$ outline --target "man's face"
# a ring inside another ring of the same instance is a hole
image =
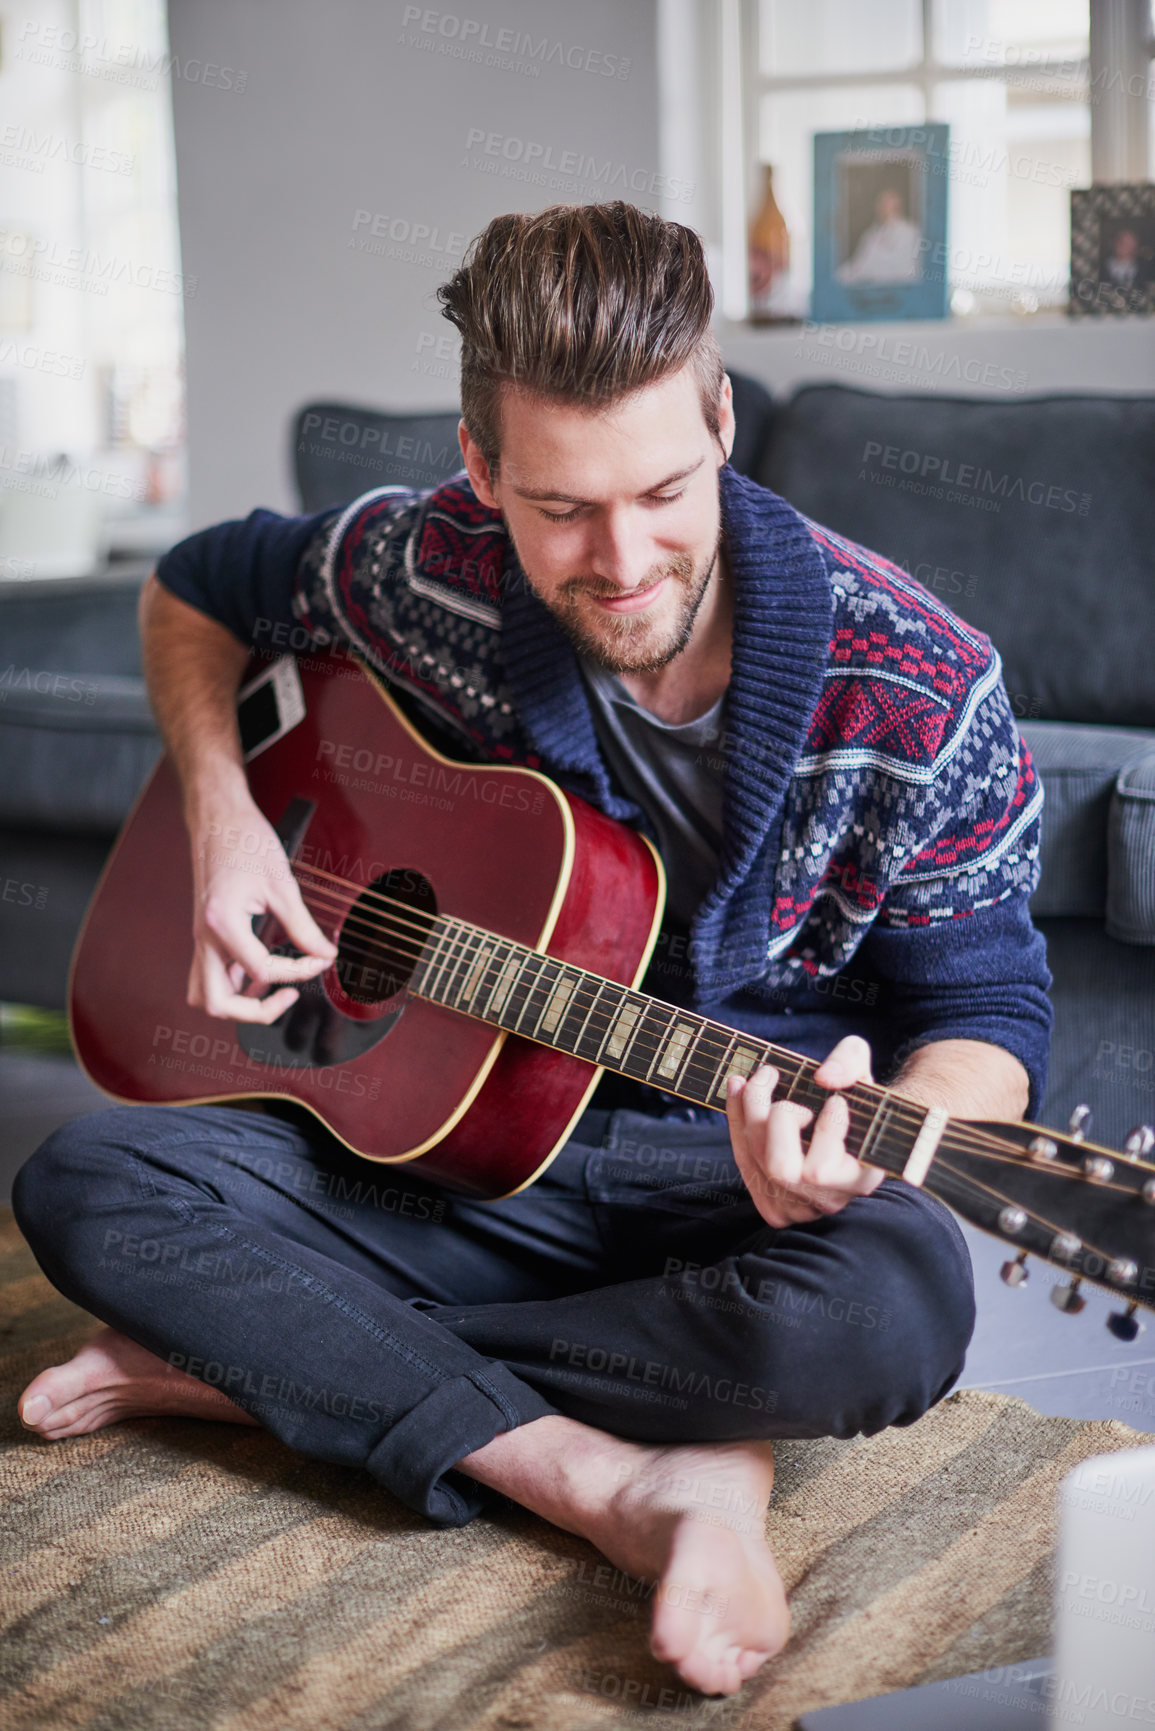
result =
[[[502,396],[500,469],[495,481],[462,425],[462,448],[474,490],[483,503],[500,508],[529,584],[583,652],[612,672],[644,672],[664,667],[685,645],[716,567],[720,536],[719,472],[733,443],[733,422],[728,379],[720,409],[721,449],[704,423],[695,374],[689,366],[597,413],[533,396],[508,386]]]

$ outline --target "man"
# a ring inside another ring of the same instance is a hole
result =
[[[1039,794],[988,644],[901,572],[816,526],[727,466],[734,433],[730,390],[709,325],[713,302],[700,241],[687,229],[614,203],[495,219],[441,295],[463,338],[461,444],[466,472],[429,494],[382,488],[344,510],[290,521],[265,512],[191,536],[164,558],[142,601],[146,661],[155,710],[182,778],[196,877],[195,953],[188,1000],[232,1022],[271,1023],[334,957],[284,864],[260,877],[240,868],[278,848],[244,781],[234,706],[250,645],[302,626],[311,646],[349,645],[376,667],[412,715],[462,757],[532,764],[657,840],[670,876],[670,919],[646,985],[818,1057],[830,1099],[817,1118],[775,1095],[772,1069],[733,1084],[725,1119],[609,1075],[549,1171],[523,1195],[478,1205],[389,1167],[395,1202],[331,1208],[330,1176],[368,1171],[301,1111],[215,1106],[108,1110],[59,1130],[19,1175],[17,1215],[50,1279],[111,1326],[93,1347],[35,1379],[20,1401],[23,1421],[46,1437],[69,1436],[133,1414],[170,1411],[265,1425],[303,1453],[365,1467],[403,1501],[445,1525],[468,1521],[496,1490],[590,1540],[623,1570],[655,1582],[652,1647],[699,1690],[731,1693],[786,1641],[789,1616],[763,1530],[775,1436],[850,1435],[914,1421],[958,1379],[974,1319],[970,1267],[958,1227],[922,1190],[858,1164],[846,1150],[847,1109],[838,1091],[870,1076],[871,1053],[911,1099],[971,1116],[1016,1118],[1039,1102],[1049,1029],[1046,966],[1025,906],[1036,875]],[[109,1229],[164,1246],[166,1280],[102,1251]],[[271,957],[252,933],[252,916],[274,909],[302,956]],[[303,1405],[285,1389],[339,1395]]]
[[[875,203],[875,219],[862,234],[850,259],[836,270],[837,280],[849,284],[864,282],[913,282],[921,276],[921,233],[917,225],[906,217],[902,195],[895,188],[885,188],[878,193]]]

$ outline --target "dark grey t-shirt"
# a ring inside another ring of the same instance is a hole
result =
[[[703,716],[680,724],[668,724],[638,704],[619,679],[579,653],[579,665],[589,691],[599,743],[614,775],[651,819],[668,880],[666,913],[687,927],[717,877],[722,835],[723,695]]]

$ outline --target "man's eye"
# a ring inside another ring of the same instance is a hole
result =
[[[559,513],[542,510],[541,514],[551,521],[562,523],[574,520],[585,507],[579,506],[565,513]],[[649,504],[662,505],[675,502],[683,497],[686,489],[684,488],[675,493],[663,495],[654,495],[649,498]]]

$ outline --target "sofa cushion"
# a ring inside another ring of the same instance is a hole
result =
[[[898,562],[961,616],[990,635],[1003,658],[1006,685],[1018,716],[1155,728],[1155,682],[1151,667],[1155,612],[1150,505],[1155,489],[1155,397],[950,398],[932,394],[890,396],[825,384],[801,389],[775,415],[766,461],[757,477],[819,522]]]
[[[117,830],[162,749],[142,678],[28,668],[0,676],[0,824],[110,835]]]
[[[1155,856],[1155,786],[1145,793],[1140,770],[1155,771],[1155,734],[1120,729],[1086,728],[1067,723],[1021,723],[1021,729],[1046,792],[1042,826],[1040,880],[1030,907],[1035,918],[1106,918],[1114,936],[1141,943],[1155,942],[1154,898],[1148,885]],[[1133,775],[1139,775],[1134,794],[1123,794],[1119,787]],[[1119,801],[1128,800],[1122,816]]]
[[[1145,754],[1126,765],[1119,773],[1112,798],[1108,836],[1108,886],[1106,928],[1108,935],[1129,943],[1155,945],[1155,739]]]

